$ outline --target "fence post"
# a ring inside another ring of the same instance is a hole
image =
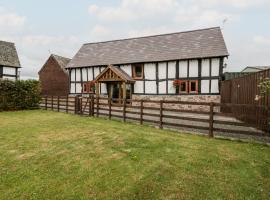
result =
[[[88,112],[89,116],[89,118],[92,114],[91,108],[92,106],[92,100],[91,102],[92,99],[90,95],[89,95],[88,99],[89,103],[88,107],[89,113]]]
[[[140,103],[140,123],[142,126],[143,122],[143,101],[141,98]]]
[[[213,123],[214,109],[214,104],[212,101],[210,104],[209,120],[209,136],[211,139],[214,135],[213,134]]]
[[[161,100],[160,103],[160,121],[159,128],[162,129],[163,129],[163,100]]]
[[[97,117],[99,117],[99,97],[97,97]]]
[[[75,97],[75,99],[74,104],[75,102],[74,108],[75,106],[74,113],[77,114],[78,114],[78,110],[79,104],[78,106],[79,102],[78,104],[79,98],[77,94]]]
[[[79,109],[80,107],[80,115],[81,115],[85,114],[83,112],[83,97],[80,97],[79,99],[80,105]]]
[[[68,113],[68,110],[69,106],[68,108],[69,101],[69,97],[67,95],[66,100],[66,113]]]
[[[123,121],[126,122],[126,97],[123,101]]]
[[[45,110],[47,110],[47,96],[45,96]]]
[[[51,110],[53,110],[53,102],[54,104],[53,100],[53,96],[51,96]]]
[[[59,102],[60,104],[59,100],[60,102],[59,97],[59,96],[57,96],[57,110],[59,113],[60,107]]]
[[[112,98],[109,98],[109,119],[111,119],[111,108]]]
[[[92,94],[91,99],[91,114],[94,118],[94,96]]]

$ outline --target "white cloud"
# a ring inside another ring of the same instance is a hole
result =
[[[227,6],[241,9],[248,8],[256,6],[262,6],[270,3],[269,0],[227,0],[223,1],[217,0],[199,0],[199,1],[202,5],[211,6]]]
[[[103,23],[109,22],[114,23],[118,22],[119,23],[127,22],[128,23],[150,23],[155,24],[159,22],[165,22],[168,24],[174,24],[174,26],[185,26],[189,25],[189,27],[205,25],[203,26],[213,26],[220,25],[223,19],[228,18],[230,19],[237,18],[237,14],[228,13],[220,10],[212,6],[211,8],[206,4],[208,1],[213,5],[217,4],[220,1],[210,0],[187,1],[167,0],[122,0],[118,6],[103,7],[96,5],[90,5],[88,9],[89,13],[95,16]]]
[[[269,50],[270,48],[270,36],[269,38],[264,36],[258,35],[256,36],[254,36],[253,40],[255,43],[255,44],[259,45],[268,46]]]
[[[26,18],[25,16],[21,16],[16,13],[11,12],[2,7],[0,7],[0,30],[1,32],[5,32],[15,30],[17,30],[21,28],[25,25]]]

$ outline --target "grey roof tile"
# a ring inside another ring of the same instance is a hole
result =
[[[16,49],[15,44],[13,43],[8,42],[4,41],[0,41],[0,65],[10,66],[15,67],[20,67],[20,63]]]
[[[144,62],[165,61],[182,59],[201,58],[210,57],[227,56],[229,55],[224,41],[222,33],[219,27],[213,27],[215,28],[202,29],[198,30],[175,33],[127,39],[93,43],[84,44],[68,65],[67,68],[105,65],[114,64],[123,64]]]
[[[70,61],[71,59],[60,56],[53,54],[52,55],[58,63],[59,64],[61,68],[65,69],[65,68]]]

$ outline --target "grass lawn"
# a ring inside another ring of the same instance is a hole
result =
[[[171,131],[154,129],[150,127],[95,118],[88,118],[72,115],[40,110],[35,111],[9,112],[0,113],[0,199],[108,199],[243,199],[270,199],[270,147],[262,145],[217,139],[210,139],[200,136],[185,134],[181,134]]]

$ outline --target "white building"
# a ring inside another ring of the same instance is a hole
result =
[[[20,68],[20,64],[16,49],[14,43],[7,42],[3,41],[0,41],[0,79],[5,79],[16,80],[19,78],[18,69]]]
[[[109,65],[113,65],[113,68],[117,67],[120,70],[113,70],[118,76],[127,77],[125,80],[108,80],[103,79],[98,89],[100,94],[121,98],[121,95],[126,93],[128,98],[150,98],[161,97],[168,98],[173,97],[192,98],[200,96],[200,99],[210,98],[215,100],[219,98],[219,83],[222,77],[224,60],[229,55],[224,41],[222,33],[219,27],[153,36],[135,38],[102,42],[84,44],[79,51],[67,66],[70,76],[70,94],[79,94],[95,92],[94,88],[89,89],[88,84],[95,80]],[[126,88],[126,92],[123,92],[123,83],[128,80]]]

